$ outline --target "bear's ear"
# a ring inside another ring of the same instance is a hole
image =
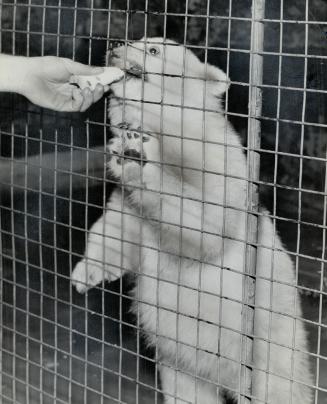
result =
[[[209,91],[213,94],[213,95],[218,97],[222,95],[226,92],[230,85],[230,81],[226,74],[220,69],[218,67],[211,65],[207,63],[204,67],[204,72],[205,78],[208,82],[207,86]]]

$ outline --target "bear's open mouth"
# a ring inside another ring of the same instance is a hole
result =
[[[136,63],[132,63],[130,67],[126,69],[127,74],[128,74],[137,78],[142,78],[142,76],[144,73],[143,67]]]
[[[146,80],[146,73],[143,67],[138,63],[133,60],[126,59],[126,60],[113,52],[109,53],[111,54],[107,54],[107,65],[117,67],[121,69],[126,72],[127,76],[131,79],[131,78],[135,78],[142,79],[143,75],[145,80]]]

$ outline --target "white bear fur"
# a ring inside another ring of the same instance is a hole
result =
[[[226,74],[216,67],[204,64],[190,51],[172,41],[163,42],[163,38],[149,38],[147,44],[142,41],[115,50],[110,64],[129,70],[133,66],[142,67],[143,78],[133,76],[112,86],[113,96],[110,101],[109,114],[115,138],[109,150],[122,151],[125,129],[117,128],[122,121],[151,140],[140,144],[148,162],[143,167],[135,162],[117,163],[117,156],[110,157],[109,168],[122,184],[114,191],[104,214],[91,228],[84,258],[76,267],[71,278],[81,293],[106,279],[111,281],[129,271],[138,274],[134,291],[134,309],[149,344],[156,347],[158,365],[165,403],[223,404],[222,391],[227,388],[230,395],[239,401],[241,343],[242,297],[246,232],[247,163],[238,135],[222,113],[221,98],[228,86]],[[255,299],[253,395],[253,403],[312,403],[312,393],[307,385],[313,384],[308,357],[307,337],[301,319],[301,309],[292,261],[286,253],[266,211],[262,211],[259,220]]]

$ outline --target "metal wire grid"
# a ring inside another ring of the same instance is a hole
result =
[[[2,402],[50,402],[67,403],[74,395],[74,388],[80,388],[80,402],[145,402],[140,390],[146,386],[155,393],[152,402],[160,402],[160,387],[157,375],[153,384],[143,382],[140,373],[140,361],[145,360],[157,365],[157,361],[142,353],[140,349],[140,329],[138,315],[135,324],[125,321],[123,315],[123,300],[139,299],[138,294],[132,298],[125,294],[121,281],[118,290],[109,293],[117,296],[119,303],[119,317],[110,317],[111,322],[118,325],[118,344],[105,341],[105,315],[100,315],[101,335],[97,338],[91,336],[88,321],[94,311],[89,306],[89,300],[75,302],[72,290],[65,299],[60,297],[60,278],[69,281],[69,275],[55,273],[53,294],[47,293],[44,278],[40,275],[40,287],[38,291],[32,288],[27,272],[25,285],[18,284],[16,277],[20,267],[30,265],[29,250],[31,241],[39,246],[39,261],[37,267],[44,273],[53,274],[44,264],[43,248],[54,250],[54,268],[58,270],[58,253],[68,253],[70,270],[74,267],[73,231],[81,229],[88,234],[88,209],[99,206],[90,200],[89,181],[98,180],[100,176],[94,176],[88,166],[90,152],[98,154],[101,161],[105,161],[104,151],[94,151],[90,145],[90,133],[93,126],[103,130],[103,144],[106,144],[106,130],[110,128],[105,111],[103,122],[86,119],[86,147],[76,146],[73,141],[74,127],[70,128],[72,136],[70,144],[60,142],[57,129],[53,141],[45,140],[41,129],[38,141],[40,158],[38,164],[31,162],[28,153],[29,147],[28,138],[30,127],[26,121],[24,133],[17,133],[14,121],[9,130],[1,128],[1,134],[11,138],[11,155],[6,160],[11,166],[10,176],[1,181],[10,186],[10,206],[1,206],[5,213],[10,216],[11,225],[9,230],[2,229],[2,236],[11,238],[11,253],[2,250],[2,259],[4,263],[9,260],[12,264],[12,279],[1,278],[5,287],[12,287],[12,302],[2,300],[4,317],[3,332],[12,335],[12,347],[3,347],[2,392]],[[230,112],[227,93],[224,114],[249,119],[249,128],[253,128],[259,116],[261,121],[272,121],[276,123],[276,141],[274,150],[263,149],[252,137],[254,132],[249,131],[249,141],[247,146],[241,147],[250,154],[272,154],[274,158],[274,174],[272,182],[260,180],[258,171],[248,178],[249,187],[263,185],[272,187],[274,195],[273,213],[269,214],[247,208],[250,217],[268,216],[274,221],[275,229],[278,220],[297,225],[296,251],[287,251],[295,260],[297,278],[299,270],[299,259],[306,258],[321,265],[319,288],[297,285],[298,290],[317,293],[319,297],[319,311],[318,320],[296,318],[318,329],[317,351],[308,353],[316,362],[315,403],[321,402],[320,397],[327,393],[326,386],[320,387],[320,363],[327,359],[321,352],[322,344],[322,332],[327,328],[323,322],[323,305],[326,294],[324,279],[326,232],[327,174],[323,191],[303,187],[303,160],[313,160],[326,165],[326,157],[308,156],[304,154],[305,127],[327,128],[325,123],[308,121],[306,117],[306,97],[308,93],[326,94],[326,89],[307,89],[307,66],[309,58],[327,59],[325,55],[308,55],[308,30],[310,25],[318,25],[324,22],[309,21],[309,0],[305,2],[305,21],[284,20],[282,0],[280,19],[255,18],[255,12],[261,1],[253,1],[254,9],[252,18],[232,16],[232,0],[229,1],[229,13],[225,16],[210,15],[210,1],[207,2],[207,12],[196,16],[207,20],[205,46],[187,45],[187,20],[194,15],[188,13],[188,0],[185,5],[185,13],[170,13],[166,0],[163,12],[153,13],[162,15],[165,20],[169,16],[178,16],[185,19],[184,44],[193,49],[203,49],[206,62],[208,50],[224,50],[227,55],[227,74],[229,70],[229,57],[232,52],[246,53],[254,58],[269,55],[277,56],[279,60],[278,85],[262,84],[259,75],[247,83],[237,81],[230,83],[248,87],[252,91],[251,107],[259,95],[252,92],[271,87],[277,90],[278,104],[276,117],[262,116],[260,112],[260,101],[258,108],[246,114]],[[59,0],[56,5],[44,0],[36,4],[30,0],[26,2],[0,2],[1,12],[5,6],[12,7],[12,28],[1,28],[1,34],[8,33],[12,34],[12,53],[15,54],[16,35],[22,34],[27,36],[26,53],[29,57],[31,35],[41,36],[40,54],[44,56],[46,36],[53,36],[57,43],[55,55],[60,55],[60,41],[65,37],[73,40],[73,59],[76,55],[76,41],[83,38],[88,41],[88,62],[91,63],[93,40],[111,40],[110,21],[116,13],[126,14],[125,37],[116,39],[130,40],[128,33],[130,1],[127,1],[127,9],[112,9],[111,1],[108,9],[97,7],[98,2],[91,0],[85,7],[75,0],[68,6]],[[247,21],[260,26],[271,22],[280,24],[280,40],[278,53],[255,48],[245,50],[232,47],[230,42],[231,24],[233,20]],[[85,207],[82,226],[75,226],[72,220],[74,207],[73,178],[73,151],[86,149],[85,173],[78,173],[85,181],[85,200],[77,202]],[[282,85],[282,63],[285,56],[304,58],[304,77],[303,88]],[[305,52],[295,54],[283,52],[283,27],[285,23],[305,25]],[[282,122],[301,125],[300,153],[290,153],[279,151],[279,127]],[[301,120],[284,119],[280,117],[281,90],[301,91],[303,95]],[[298,186],[278,184],[278,159],[283,156],[296,157],[300,162]],[[306,224],[322,231],[321,257],[300,253],[301,230]],[[324,198],[323,219],[321,224],[302,219],[302,194],[319,195]],[[297,219],[283,217],[277,213],[277,192],[279,188],[298,192]],[[50,144],[54,147],[54,192],[43,191],[42,183],[42,165],[43,147]],[[226,47],[208,46],[208,24],[209,19],[228,20],[228,39]],[[36,191],[28,185],[28,168],[33,166],[40,171],[40,181],[38,193],[38,215],[30,213],[28,207],[28,192]],[[58,210],[57,204],[64,199],[69,205],[69,223],[59,222],[56,215],[52,218],[44,218],[44,196],[53,197],[54,213]],[[14,169],[16,162],[14,141],[19,138],[26,142],[24,164],[24,180],[17,186]],[[100,11],[108,14],[108,30],[106,38],[93,35],[94,13]],[[90,30],[88,35],[77,35],[77,13],[80,9],[89,13]],[[60,13],[64,10],[71,10],[74,14],[73,34],[62,34]],[[27,351],[26,355],[16,352],[21,338],[39,346],[39,359],[34,358]],[[136,376],[131,377],[123,371],[123,358],[124,352],[136,356]],[[57,32],[45,32],[46,11],[54,8],[58,13]],[[105,361],[105,350],[108,346],[118,350],[117,370],[109,370]],[[63,174],[70,174],[68,197],[57,194],[57,176]],[[134,329],[136,333],[137,349],[129,349],[124,346],[124,326]],[[116,396],[106,392],[106,370],[118,377],[118,390]],[[60,146],[68,147],[71,155],[69,168],[63,171],[58,163]],[[38,32],[31,29],[31,11],[35,8],[42,9],[42,30]],[[21,8],[27,8],[27,30],[17,29],[15,25],[17,13]],[[68,248],[59,247],[57,230],[58,226],[68,228]],[[84,315],[84,330],[74,330],[73,309],[82,311]],[[37,240],[31,240],[28,230],[28,218],[37,219],[39,227]],[[84,358],[74,353],[73,338],[77,333],[84,341]],[[39,315],[30,315],[31,291],[40,297],[40,310]],[[54,229],[52,244],[44,240],[42,226],[44,222],[52,223]],[[91,340],[101,345],[100,360],[95,364],[88,346]],[[70,307],[68,325],[61,324],[59,308],[60,304]],[[84,373],[80,382],[74,379],[74,360],[84,364]],[[24,206],[22,211],[15,207],[15,191],[18,187],[24,194]],[[29,335],[30,322],[39,319],[40,329],[39,339]],[[65,376],[56,367],[60,356],[68,358],[68,372]],[[89,373],[90,365],[100,374],[100,385],[93,388]],[[45,302],[50,299],[55,302],[53,317],[50,321],[44,312]],[[124,395],[124,381],[135,383],[135,394],[127,399]],[[15,216],[22,213],[21,217],[24,222],[24,234],[15,233]],[[69,341],[67,349],[61,349],[57,338],[61,330],[65,331]],[[53,326],[53,340],[49,344],[44,337],[43,327],[47,323]],[[42,363],[47,349],[53,351],[53,370]],[[26,308],[18,307],[18,290],[26,290]],[[241,383],[238,393],[240,399],[250,400],[251,394]],[[144,14],[144,32],[147,32],[148,0],[142,11],[136,9],[135,13]],[[19,258],[16,244],[18,238],[24,245],[24,259]],[[53,378],[51,392],[45,390],[45,380],[49,373]],[[99,289],[101,293],[101,307],[104,308],[106,291],[103,284]],[[25,377],[19,376],[18,363],[25,363]],[[255,240],[239,240],[254,248],[259,246]],[[23,315],[26,320],[25,330],[20,330],[19,319]],[[102,210],[106,204],[106,192],[102,193]],[[224,147],[238,147],[229,144],[225,134]],[[252,367],[251,361],[243,360],[247,367]],[[66,393],[59,391],[66,382]],[[25,390],[25,397],[19,395],[20,389]],[[35,370],[39,377],[37,381],[33,380]],[[137,240],[134,245],[142,245],[142,240]],[[7,324],[9,309],[12,317]],[[251,332],[245,332],[245,336],[252,337]],[[164,25],[164,38],[168,36]],[[159,223],[166,224],[161,216]],[[207,110],[204,99],[203,112]],[[120,210],[127,215],[123,205]],[[122,221],[122,236],[124,232],[124,225]],[[224,202],[223,207],[231,208]],[[101,177],[105,178],[105,168]],[[4,368],[10,362],[11,366]]]

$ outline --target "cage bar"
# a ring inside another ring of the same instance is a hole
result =
[[[244,125],[239,133],[248,139],[240,145],[229,144],[228,135],[219,143],[204,137],[206,123],[203,118],[203,132],[199,139],[193,139],[183,132],[181,142],[195,141],[202,156],[203,167],[193,169],[196,176],[217,174],[205,169],[205,142],[226,151],[234,147],[247,154],[247,170],[241,179],[247,187],[247,205],[238,210],[246,215],[247,230],[246,239],[225,234],[225,224],[222,231],[223,242],[233,240],[245,246],[245,268],[242,298],[226,298],[223,293],[223,271],[219,290],[207,294],[220,300],[220,320],[223,300],[242,305],[242,329],[236,331],[242,343],[240,358],[232,359],[221,353],[218,341],[217,381],[212,383],[217,391],[225,387],[239,399],[238,403],[268,402],[268,381],[277,374],[270,366],[271,335],[254,336],[255,309],[264,310],[271,324],[273,316],[283,313],[271,306],[261,308],[255,298],[256,280],[271,282],[270,303],[273,287],[291,287],[313,305],[311,312],[297,313],[287,316],[296,324],[305,324],[311,339],[307,353],[295,345],[295,325],[291,348],[281,342],[278,346],[293,351],[293,371],[296,353],[303,353],[311,358],[315,374],[314,382],[299,381],[313,390],[314,404],[325,404],[327,397],[326,373],[327,363],[325,344],[327,332],[326,303],[327,158],[323,138],[327,127],[323,107],[327,92],[323,77],[327,55],[313,35],[319,30],[325,44],[324,22],[317,5],[320,0],[296,0],[292,6],[298,5],[297,14],[291,16],[289,2],[280,1],[278,13],[265,0],[252,0],[252,9],[241,9],[247,1],[227,0],[223,2],[185,0],[181,3],[155,0],[115,1],[9,0],[0,2],[0,51],[24,56],[43,55],[65,56],[89,64],[103,64],[105,50],[110,40],[134,41],[145,35],[145,43],[151,44],[150,36],[172,37],[173,22],[181,44],[202,57],[204,64],[215,64],[232,76],[222,113],[226,121],[243,121]],[[86,297],[78,296],[72,288],[67,288],[70,273],[84,254],[76,245],[91,233],[89,227],[97,212],[106,210],[108,192],[118,181],[106,177],[106,148],[110,129],[117,129],[108,120],[108,100],[89,114],[78,118],[83,122],[77,125],[73,117],[56,115],[52,137],[47,132],[46,123],[54,116],[48,111],[38,110],[30,104],[17,104],[0,94],[0,304],[0,401],[5,404],[46,403],[139,404],[163,402],[157,369],[162,363],[157,351],[153,355],[143,350],[139,308],[134,323],[129,320],[126,307],[133,302],[142,303],[142,296],[137,288],[134,296],[127,295],[125,282],[109,287],[103,282]],[[272,257],[270,276],[262,277],[255,273],[257,248],[268,248],[272,254],[283,251],[295,261],[296,283],[274,280],[274,265]],[[237,387],[224,386],[219,376],[224,372],[221,359],[230,359],[241,372]],[[257,238],[258,220],[272,220],[274,231],[272,246],[260,244]],[[188,200],[204,204],[204,197],[193,198],[183,195],[183,175],[179,194],[164,191],[162,168],[160,182],[160,191],[149,189],[140,192],[160,192],[161,197],[181,198],[181,206]],[[257,339],[268,346],[267,365],[263,371],[253,362],[253,344]],[[266,397],[259,399],[254,396],[251,383],[255,370],[261,370],[265,377]],[[157,282],[157,300],[153,307],[159,314],[160,255],[166,253],[159,239],[157,245],[148,248],[158,256],[157,273],[150,278]],[[185,342],[185,346],[197,350],[195,375],[187,372],[197,386],[209,380],[197,371],[200,335],[198,323],[195,347]],[[164,99],[161,103],[161,130],[164,125],[163,111],[166,106],[210,113],[204,96],[203,107],[184,106],[184,96],[179,105],[169,105]],[[122,217],[120,238],[105,234],[105,220],[100,231],[103,246],[113,240],[125,244],[126,223]],[[285,94],[301,99],[298,114],[285,114]],[[271,196],[270,212],[258,209],[259,188]],[[277,229],[283,236],[296,228],[297,235],[286,240],[285,250],[275,245]],[[296,71],[301,80],[288,80],[287,60],[304,66]],[[244,109],[235,109],[235,88],[248,95]],[[280,195],[294,195],[293,212],[284,212]],[[166,163],[161,154],[160,166],[172,170],[191,170],[184,164]],[[127,212],[123,201],[116,213],[142,220],[142,212]],[[177,352],[175,363],[171,368],[175,373],[175,391],[171,398],[177,400],[177,378],[180,371]],[[264,74],[265,61],[278,60],[270,78]],[[318,119],[311,113],[314,97],[320,98],[321,111]],[[243,77],[235,75],[236,58],[242,59],[239,65],[250,69]],[[155,226],[171,226],[170,218],[164,218],[161,210],[160,217],[153,220]],[[291,144],[286,144],[284,137],[288,125],[297,135]],[[293,29],[300,44],[291,49],[286,42]],[[220,209],[231,209],[225,193],[222,203],[208,202]],[[161,132],[152,135],[177,141],[180,135]],[[193,262],[200,267],[211,264],[202,254]],[[274,46],[268,44],[271,26],[277,27]],[[212,24],[224,26],[223,39],[216,35]],[[145,246],[141,237],[127,242],[135,247]],[[178,321],[176,316],[177,337],[166,339],[171,343],[180,343]],[[226,268],[222,256],[222,264],[215,269],[239,273],[235,268]],[[310,140],[319,130],[318,147],[310,146]],[[292,172],[284,174],[285,161],[293,161]],[[245,47],[241,37],[244,26],[250,43]],[[221,331],[225,328],[218,320],[207,323]],[[197,29],[196,40],[189,37],[195,19]],[[160,338],[158,315],[156,329],[150,336],[155,339]],[[162,67],[161,78],[161,92],[168,76]],[[183,222],[183,213],[181,208],[179,228],[191,231]],[[189,287],[189,291],[201,291],[201,270],[197,287]],[[181,313],[178,305],[166,311],[172,315]],[[47,184],[45,170],[50,170],[53,183]],[[143,106],[138,136],[143,136]],[[95,263],[104,268],[105,252]],[[295,386],[294,372],[284,378]],[[117,302],[111,310],[106,309],[107,300]],[[201,237],[218,235],[204,231],[202,222]],[[182,285],[179,280],[166,282],[178,288]],[[184,254],[170,254],[177,263]],[[318,206],[317,212],[307,211],[310,204]],[[40,329],[40,334],[32,334],[35,323]],[[125,270],[122,259],[115,269]],[[87,139],[80,142],[79,129]],[[271,124],[270,138],[264,130]],[[222,174],[227,178],[226,160]],[[52,367],[47,366],[49,357],[53,359]],[[275,109],[265,107],[276,102]],[[110,362],[112,351],[117,356]],[[65,273],[60,266],[71,269]],[[146,399],[144,390],[151,391]],[[144,372],[148,364],[152,371]],[[77,221],[76,211],[82,213]],[[130,332],[134,338],[125,339]],[[200,295],[197,304],[200,313]],[[144,378],[151,373],[152,380]]]

